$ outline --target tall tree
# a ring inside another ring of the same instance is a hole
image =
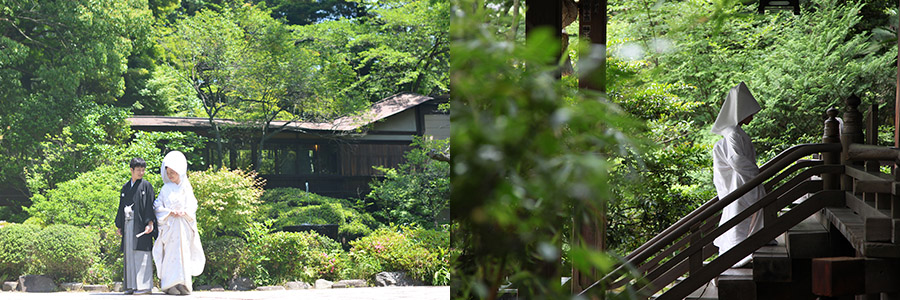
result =
[[[265,10],[245,6],[237,10],[239,23],[244,33],[243,39],[247,46],[240,55],[239,62],[240,67],[235,70],[236,77],[235,94],[240,100],[241,104],[236,118],[258,129],[258,150],[264,150],[266,141],[296,121],[319,121],[334,116],[332,107],[348,99],[332,99],[322,96],[319,73],[323,66],[315,52],[308,50],[297,44],[289,26],[275,19]],[[258,171],[261,164],[262,155],[257,155],[253,166]],[[275,121],[281,121],[275,130],[270,130]]]
[[[192,16],[177,21],[170,27],[160,27],[160,44],[166,51],[166,57],[180,81],[190,86],[202,105],[203,111],[215,135],[216,151],[214,162],[217,166],[222,166],[223,140],[222,129],[216,119],[224,109],[236,102],[232,94],[235,88],[234,76],[239,63],[239,52],[247,48],[244,38],[244,32],[234,20],[235,16],[230,10],[221,13],[211,10],[204,10]]]
[[[43,156],[41,144],[49,139],[49,135],[59,133],[64,128],[85,121],[88,109],[115,104],[124,91],[125,83],[123,76],[127,69],[127,59],[149,32],[152,17],[145,1],[134,0],[118,1],[75,0],[71,1],[1,0],[0,5],[0,100],[0,152],[0,182],[20,182],[22,188],[25,177],[23,170]],[[93,167],[79,164],[80,169]]]
[[[254,1],[257,3],[266,2],[268,6],[272,8],[271,13],[272,17],[276,19],[284,18],[289,25],[307,25],[324,21],[345,18],[352,19],[366,15],[366,8],[355,1],[341,0],[269,0],[267,1]]]
[[[359,2],[366,7],[370,14],[361,18],[326,21],[303,27],[298,31],[302,37],[301,41],[327,56],[326,60],[348,66],[352,71],[353,83],[349,87],[351,94],[357,94],[371,101],[377,101],[398,92],[407,91],[427,95],[438,95],[449,93],[449,0],[383,1],[366,0]],[[343,71],[339,76],[348,76]]]

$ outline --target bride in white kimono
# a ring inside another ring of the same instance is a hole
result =
[[[714,175],[713,180],[720,200],[757,176],[760,172],[756,162],[756,153],[749,136],[740,126],[752,122],[753,116],[762,109],[745,84],[742,82],[730,90],[713,127],[711,131],[724,137],[715,144],[713,149]],[[755,213],[749,218],[742,221],[715,239],[714,244],[718,247],[720,256],[763,227],[761,213]],[[764,187],[758,186],[724,208],[720,219],[719,226],[723,224],[757,201],[765,195]],[[735,267],[746,265],[751,260],[749,255],[737,263]]]
[[[161,173],[164,184],[153,204],[159,228],[159,235],[153,246],[152,252],[161,286],[161,290],[168,294],[181,295],[189,295],[192,290],[192,276],[201,275],[205,265],[205,258],[199,236],[196,220],[196,214],[198,203],[193,193],[192,187],[187,177],[187,161],[182,152],[174,151],[167,154],[163,160],[161,167]]]

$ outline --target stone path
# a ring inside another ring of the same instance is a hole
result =
[[[132,300],[151,299],[221,299],[225,300],[232,299],[245,299],[249,300],[264,299],[301,299],[334,300],[342,299],[379,300],[403,299],[414,300],[443,300],[450,299],[450,286],[421,286],[419,287],[376,287],[333,289],[317,289],[270,291],[227,291],[223,292],[199,291],[187,296],[173,296],[160,293],[155,293],[151,295],[124,295],[120,293],[63,292],[47,293],[0,292],[0,299],[11,300],[63,299],[67,300],[98,299],[103,300],[126,299]]]

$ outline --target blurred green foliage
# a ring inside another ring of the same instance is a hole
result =
[[[454,232],[454,245],[460,252],[453,262],[451,293],[452,298],[494,298],[500,286],[509,282],[530,299],[550,299],[571,297],[569,288],[558,285],[560,276],[572,269],[560,263],[564,241],[579,255],[567,258],[574,267],[608,270],[614,261],[605,254],[593,251],[567,240],[573,221],[596,220],[610,198],[609,171],[613,157],[628,156],[629,137],[639,132],[643,126],[625,113],[605,95],[577,90],[570,81],[556,79],[558,42],[546,31],[533,31],[524,44],[509,38],[511,24],[496,21],[517,20],[508,13],[509,5],[495,1],[453,1],[451,81],[451,147],[453,155],[451,166],[451,215],[460,228]],[[590,295],[599,295],[604,291],[592,290]]]

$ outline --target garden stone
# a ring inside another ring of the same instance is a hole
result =
[[[285,287],[281,286],[264,286],[260,287],[257,287],[256,290],[259,291],[281,291],[285,290]]]
[[[6,281],[8,282],[3,282],[2,289],[2,291],[12,291],[16,290],[18,283],[17,281]]]
[[[82,283],[75,282],[72,282],[68,283],[61,283],[60,285],[60,289],[64,291],[78,291],[82,289],[83,285]]]
[[[376,286],[421,286],[425,284],[417,280],[408,277],[405,272],[381,272],[376,275]]]
[[[19,277],[17,288],[18,291],[27,292],[57,292],[57,287],[53,280],[48,277],[40,275],[25,275]]]
[[[220,287],[215,287],[210,290],[210,291],[215,292],[224,292],[225,290],[224,288]]]
[[[123,282],[113,282],[112,287],[112,292],[123,292],[124,287]]]
[[[318,279],[315,283],[315,288],[318,289],[327,289],[332,288],[333,282],[326,280],[322,279]]]
[[[202,291],[212,290],[218,288],[224,290],[224,289],[222,286],[218,285],[199,285],[196,290],[204,290]]]
[[[226,284],[229,290],[237,290],[244,291],[251,290],[256,288],[251,279],[246,277],[240,277],[236,278],[229,279]]]
[[[332,286],[332,288],[338,288],[357,287],[366,287],[367,285],[365,281],[360,279],[353,279],[351,280],[343,280],[339,281]]]
[[[84,285],[83,288],[86,292],[109,292],[109,287],[105,285]]]
[[[303,282],[294,281],[292,282],[287,282],[284,287],[288,290],[293,290],[308,289],[311,287],[309,283]]]

